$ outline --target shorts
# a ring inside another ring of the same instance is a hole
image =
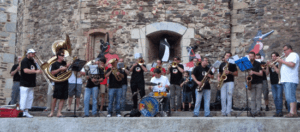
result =
[[[299,84],[288,82],[283,82],[282,85],[284,89],[285,97],[287,102],[290,103],[297,102],[296,97],[296,93],[297,85]]]
[[[264,100],[268,100],[269,89],[268,88],[268,84],[267,80],[263,80],[262,85],[262,91],[264,98]]]
[[[66,84],[61,84],[55,85],[54,91],[53,94],[53,98],[60,99],[67,99],[68,97],[68,83],[64,83]]]
[[[82,88],[82,84],[77,84],[77,87],[76,84],[69,84],[68,92],[69,96],[70,97],[74,96],[76,92],[76,98],[79,98],[81,93]],[[75,91],[75,87],[76,85],[76,89]]]
[[[192,97],[191,98],[192,94],[192,91],[188,92],[183,92],[183,98],[182,102],[185,103],[191,103]]]
[[[100,88],[100,94],[106,93],[106,85],[102,85],[101,83]]]

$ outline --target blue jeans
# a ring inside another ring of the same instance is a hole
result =
[[[222,115],[224,115],[231,114],[232,104],[232,99],[234,87],[234,82],[225,82],[222,87],[221,90],[221,101],[222,111],[221,109]]]
[[[281,84],[271,84],[272,92],[273,97],[275,106],[276,108],[276,113],[278,114],[282,112],[283,103],[282,100],[283,102],[282,96],[283,98],[283,88]]]
[[[296,102],[297,101],[296,98],[296,93],[297,85],[299,84],[288,82],[283,82],[282,84],[284,89],[286,101],[287,101],[288,110],[290,113],[290,103]]]
[[[109,103],[108,110],[108,114],[112,114],[112,113],[113,101],[115,105],[116,114],[120,114],[120,101],[122,94],[122,88],[109,88],[108,97],[109,95]]]
[[[11,100],[10,104],[17,104],[15,103],[19,102],[20,96],[20,82],[18,81],[14,81],[13,83],[11,96]]]
[[[97,101],[98,91],[98,87],[94,87],[92,88],[85,88],[84,103],[84,112],[86,116],[89,116],[89,105],[91,93],[93,95],[92,100],[92,115],[98,114],[97,113]]]
[[[203,91],[202,92],[198,92],[196,88],[195,90],[196,96],[196,102],[194,110],[194,115],[195,115],[199,116],[199,112],[201,103],[202,96],[204,96],[204,116],[206,116],[210,115],[210,104],[211,94],[211,90],[209,89],[203,89]]]
[[[127,86],[128,85],[124,84],[122,86],[122,92],[121,103],[120,101],[121,105],[121,110],[124,111],[125,110],[126,100]]]

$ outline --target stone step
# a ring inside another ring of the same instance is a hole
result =
[[[191,111],[174,111],[171,113],[171,117],[191,117],[193,116],[193,112]],[[42,116],[46,116],[51,112],[47,111],[48,112],[40,111],[32,111],[28,113],[32,114],[33,116],[44,117]],[[240,116],[238,117],[247,117],[247,111],[243,111],[241,114],[241,111],[232,111],[232,112],[231,116],[234,117],[238,115]],[[272,117],[275,113],[275,111],[262,111],[262,112],[265,116],[266,117]],[[221,112],[219,111],[211,111],[211,115],[215,117],[223,117]],[[67,117],[70,116],[74,115],[74,111],[63,111],[62,114]],[[76,115],[79,117],[83,117],[84,115],[84,111],[76,111]],[[100,113],[99,111],[100,117],[106,116],[107,115],[107,111],[101,111]],[[130,111],[122,111],[121,114],[123,116],[128,113],[130,113]],[[199,116],[202,117],[204,116],[204,112],[202,111],[200,111]],[[284,113],[284,115],[287,114],[287,111],[282,113]],[[248,116],[250,116],[250,110],[248,113]],[[92,115],[91,111],[90,110],[90,115]],[[56,113],[55,111],[55,113],[54,116]],[[299,114],[300,116],[300,113],[298,113]],[[115,115],[114,113],[113,115]]]

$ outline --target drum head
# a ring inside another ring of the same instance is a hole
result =
[[[142,115],[144,115],[146,117],[154,117],[157,113],[159,110],[159,103],[154,97],[146,96],[148,97],[143,97],[139,103],[139,107],[138,108]]]

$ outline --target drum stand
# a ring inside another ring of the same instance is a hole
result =
[[[243,113],[246,109],[247,111],[247,117],[248,115],[249,108],[248,103],[248,95],[247,90],[248,92],[248,87],[247,83],[245,84],[246,98],[246,107],[244,107],[238,115],[235,116],[237,117],[241,115],[241,113]],[[246,79],[247,75],[246,77],[246,72],[244,72],[245,74],[245,82],[248,82],[247,81],[247,77]],[[253,118],[254,117],[253,114],[252,115],[250,110],[250,114]]]

